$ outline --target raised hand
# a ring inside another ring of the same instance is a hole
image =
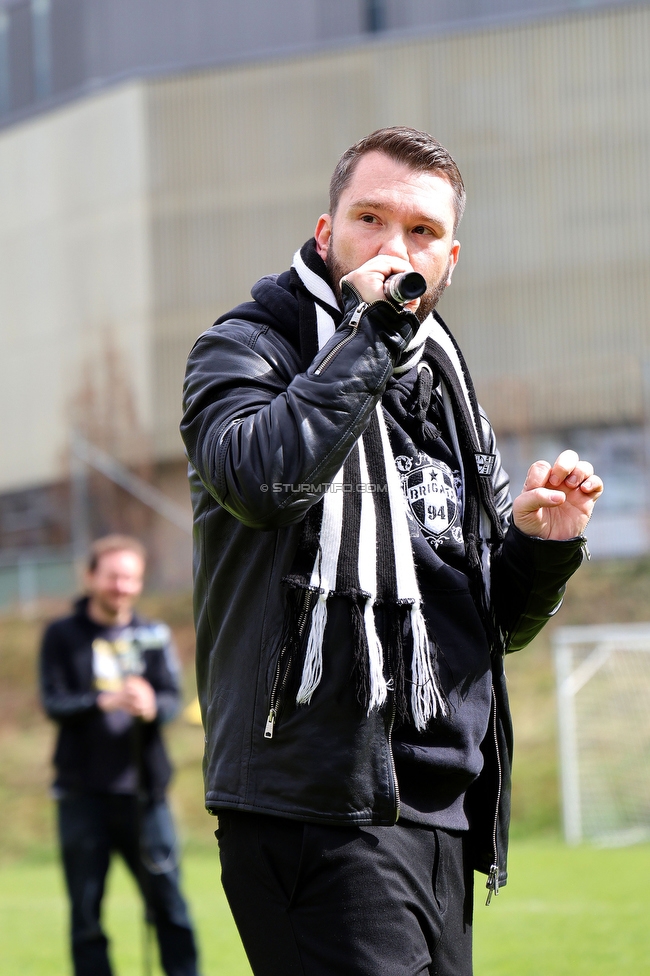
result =
[[[126,678],[124,683],[125,707],[128,712],[135,717],[141,718],[147,722],[153,721],[157,712],[157,707],[154,689],[149,682],[139,676],[131,675]]]
[[[139,676],[131,675],[124,680],[121,690],[101,692],[98,696],[97,701],[98,707],[104,711],[109,712],[120,710],[125,711],[134,717],[141,718],[147,722],[153,721],[157,713],[157,706],[154,688],[146,680]]]
[[[577,537],[582,534],[591,516],[594,504],[603,492],[603,481],[593,473],[593,466],[588,462],[581,460],[576,452],[567,450],[561,453],[553,465],[543,460],[535,462],[529,469],[522,492],[513,502],[513,520],[516,527],[525,534],[549,540],[564,540]]]

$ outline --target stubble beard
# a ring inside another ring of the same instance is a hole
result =
[[[107,617],[112,617],[116,622],[121,617],[131,616],[132,607],[135,600],[116,598],[112,598],[103,594],[94,594],[91,598],[97,608]]]
[[[440,279],[421,296],[419,306],[414,313],[421,324],[436,307],[447,286],[451,260],[450,258],[446,269]],[[325,262],[331,279],[333,289],[339,303],[342,304],[342,297],[340,283],[342,277],[356,269],[344,267],[342,263],[338,261],[334,254],[333,239],[330,237],[330,244]]]

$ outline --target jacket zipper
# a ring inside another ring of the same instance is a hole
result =
[[[223,446],[227,435],[232,432],[235,426],[243,423],[243,418],[234,418],[223,423],[217,433],[216,439],[217,447],[217,484],[221,490],[224,486],[224,476],[225,458],[223,452]]]
[[[327,355],[315,370],[314,375],[321,375],[322,373],[338,354],[344,346],[348,344],[353,339],[357,332],[360,319],[363,313],[369,306],[366,302],[361,302],[355,310],[349,324],[351,330],[349,334],[344,337],[340,341]]]
[[[330,351],[320,364],[314,371],[314,375],[321,375],[345,345],[347,345],[354,337],[358,330],[359,323],[363,314],[373,305],[378,304],[378,302],[368,303],[364,302],[355,287],[348,283],[348,287],[356,296],[359,302],[349,322],[350,333],[341,339],[339,343]]]
[[[388,749],[394,789],[395,801],[395,822],[399,821],[400,811],[400,806],[401,802],[394,758],[392,747],[392,734],[396,713],[396,706],[394,692],[393,699],[391,717],[388,732]]]
[[[490,868],[486,885],[488,892],[485,905],[489,906],[493,895],[499,895],[499,872],[497,839],[498,819],[502,788],[502,768],[499,750],[497,723],[497,705],[494,687],[492,687],[493,719],[493,731],[498,773],[498,786],[493,827],[493,862]]]
[[[395,799],[395,822],[399,820],[401,802],[394,758],[392,747],[392,735],[396,714],[396,700],[394,688],[394,679],[389,665],[388,667],[388,685],[392,698],[392,705],[387,737],[389,758]]]
[[[283,663],[288,650],[285,643],[280,653],[276,667],[269,703],[269,711],[263,736],[268,739],[273,738],[276,723],[284,691],[285,691],[291,669],[291,659],[289,659],[283,672]],[[310,590],[305,590],[302,609],[298,624],[298,637],[300,642],[304,633],[311,594]]]

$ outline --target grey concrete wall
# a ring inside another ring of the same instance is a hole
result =
[[[152,426],[150,253],[148,195],[149,174],[145,90],[135,84],[77,103],[0,133],[0,466],[0,485],[4,491],[65,478],[68,470],[69,427],[79,425],[121,456],[133,455]]]

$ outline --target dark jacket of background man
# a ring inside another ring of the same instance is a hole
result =
[[[160,624],[152,624],[136,613],[130,627],[139,632],[143,645],[141,656],[142,675],[151,685],[155,692],[157,707],[156,722],[141,723],[138,729],[140,755],[138,768],[134,751],[135,718],[125,715],[117,720],[96,706],[98,692],[93,671],[93,644],[95,640],[119,639],[121,628],[109,628],[96,623],[87,616],[88,597],[76,601],[73,615],[53,622],[44,633],[41,656],[41,689],[43,706],[48,716],[59,725],[53,762],[56,770],[53,791],[57,797],[73,792],[134,795],[141,788],[151,800],[163,800],[171,775],[171,767],[161,735],[161,726],[176,717],[181,704],[177,665],[168,628]]]

